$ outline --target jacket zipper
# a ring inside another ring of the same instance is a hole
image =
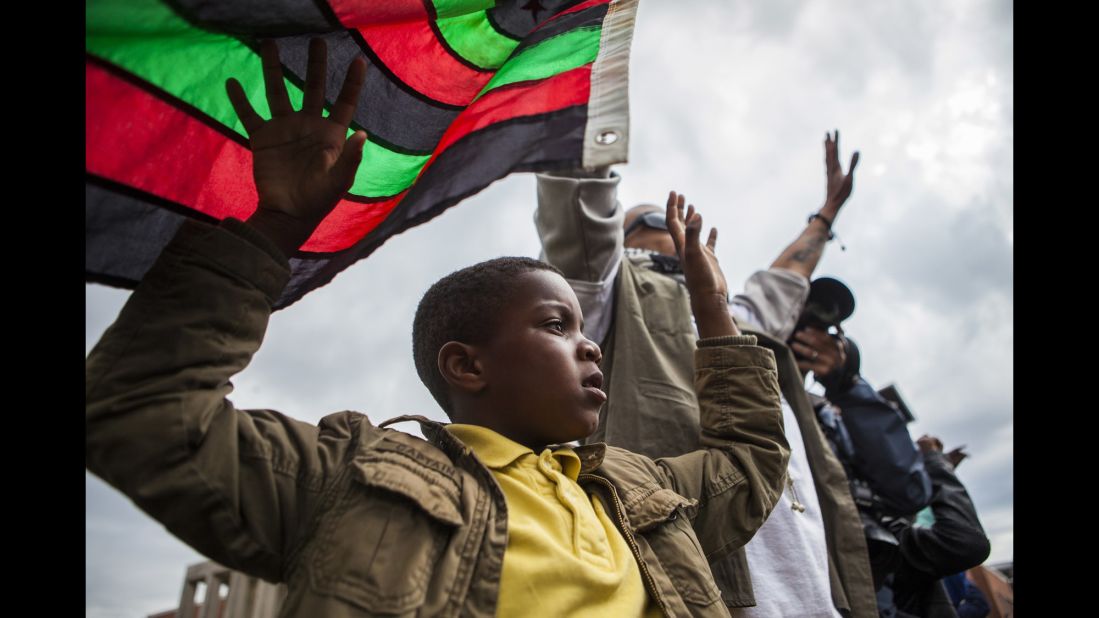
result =
[[[639,549],[626,521],[623,514],[623,509],[614,486],[608,481],[600,477],[589,474],[580,474],[577,480],[589,480],[594,481],[606,487],[610,491],[619,525],[625,539],[634,555],[640,570],[649,586],[651,594],[665,616],[671,616],[657,588],[653,578],[640,554]]]

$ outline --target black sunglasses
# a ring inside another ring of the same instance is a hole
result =
[[[667,231],[666,218],[666,214],[656,211],[652,211],[640,215],[636,218],[625,228],[624,237],[628,237],[632,233],[642,226],[648,227],[652,229]]]

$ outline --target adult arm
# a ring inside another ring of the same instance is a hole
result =
[[[766,519],[781,495],[790,450],[783,431],[776,363],[772,351],[756,345],[755,336],[741,335],[726,309],[727,286],[713,250],[718,236],[713,229],[705,246],[700,243],[702,219],[690,206],[684,216],[682,198],[673,194],[669,198],[667,222],[683,266],[692,307],[701,338],[695,357],[695,382],[700,408],[702,450],[657,461],[667,485],[678,493],[698,503],[688,512],[703,548],[710,562],[747,543]]]
[[[560,269],[577,295],[585,318],[584,336],[601,344],[608,333],[613,314],[614,284],[622,258],[623,246],[623,210],[615,197],[620,177],[611,173],[609,167],[592,171],[576,170],[537,174],[538,204],[534,218],[537,231],[542,244],[542,259]]]
[[[824,221],[834,222],[840,209],[849,197],[853,187],[853,173],[859,158],[857,151],[852,157],[848,173],[844,174],[838,159],[838,130],[834,136],[826,135],[825,145],[826,163],[826,200],[817,217],[812,218],[797,239],[783,250],[767,270],[754,273],[747,281],[743,291],[730,299],[729,310],[740,321],[783,341],[787,340],[794,330],[809,293],[809,280],[821,258],[825,246],[829,239],[830,224]]]
[[[852,156],[848,171],[844,173],[839,161],[838,146],[839,135],[837,130],[834,135],[826,134],[825,144],[826,180],[826,199],[817,216],[811,219],[799,237],[785,249],[772,264],[772,268],[783,268],[809,279],[820,260],[825,245],[830,237],[830,229],[834,224],[841,208],[849,197],[853,188],[853,174],[859,159],[857,150]]]
[[[772,267],[767,270],[754,272],[746,282],[743,291],[729,299],[729,312],[741,323],[752,327],[781,341],[786,341],[794,330],[809,294],[810,284],[806,277],[785,268]]]
[[[939,450],[927,447],[921,442],[926,467],[932,481],[933,491],[930,506],[935,520],[931,527],[909,526],[898,535],[901,553],[907,566],[935,578],[941,578],[980,564],[989,556],[990,544],[981,525],[974,505],[965,488]]]

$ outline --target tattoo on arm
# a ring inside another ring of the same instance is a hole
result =
[[[826,240],[825,236],[819,234],[806,239],[806,245],[792,254],[791,260],[803,263],[810,261],[812,259],[818,259],[822,253]]]

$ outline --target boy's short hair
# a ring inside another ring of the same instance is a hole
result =
[[[561,271],[548,263],[525,257],[503,257],[482,262],[450,274],[433,284],[423,296],[417,308],[413,324],[413,352],[416,369],[421,380],[444,411],[449,416],[452,410],[447,383],[438,369],[437,359],[439,351],[444,344],[451,341],[473,344],[483,344],[491,337],[497,314],[504,305],[517,277],[530,271],[545,270],[564,276]]]

